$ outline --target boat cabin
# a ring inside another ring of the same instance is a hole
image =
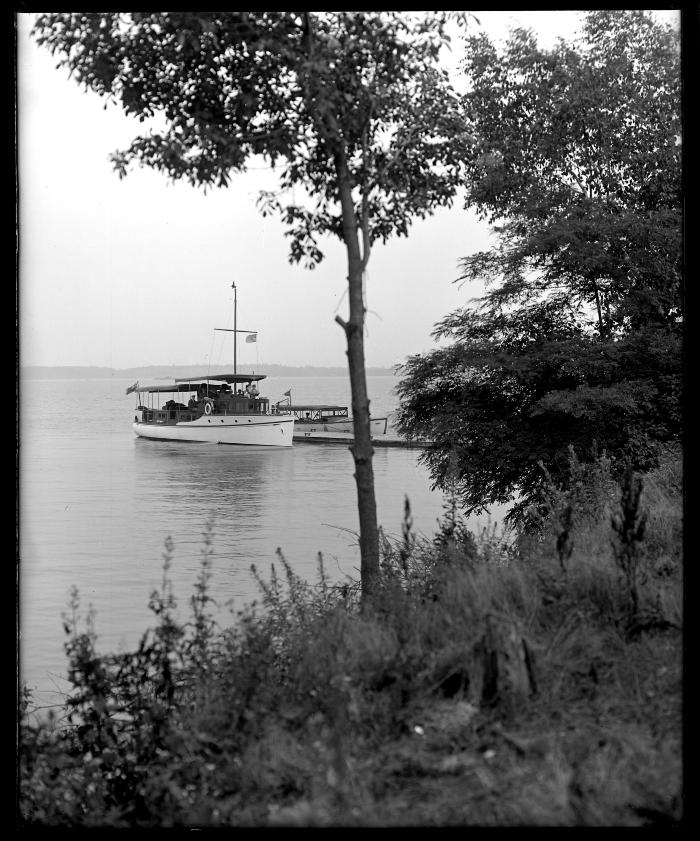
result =
[[[142,423],[172,424],[195,421],[205,415],[270,415],[269,399],[259,396],[257,384],[267,375],[255,374],[219,374],[214,375],[176,379],[173,384],[163,385],[139,386],[135,388],[140,400],[138,408],[142,413]],[[170,395],[169,399],[160,402],[166,395]]]
[[[349,418],[348,407],[325,405],[283,404],[279,406],[280,410],[294,415],[296,420],[302,422],[331,422],[335,419],[341,419],[346,420]]]

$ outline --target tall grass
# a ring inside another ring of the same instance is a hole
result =
[[[370,600],[361,600],[357,585],[330,581],[320,554],[316,582],[298,578],[280,550],[268,576],[252,568],[261,596],[222,629],[215,624],[210,593],[212,526],[205,527],[201,572],[189,602],[191,618],[179,624],[169,577],[173,547],[166,541],[162,587],[150,597],[155,622],[133,653],[98,654],[94,615],[82,615],[77,591],[64,622],[72,692],[62,722],[32,718],[31,697],[25,697],[20,733],[20,821],[26,825],[137,827],[263,825],[385,825],[415,823],[634,825],[655,820],[679,821],[680,764],[670,747],[679,740],[680,518],[679,464],[668,463],[654,474],[615,485],[604,459],[586,468],[572,455],[572,481],[565,490],[546,482],[537,528],[506,530],[494,524],[474,535],[452,505],[431,540],[414,535],[408,499],[400,539],[381,538],[381,582]]]

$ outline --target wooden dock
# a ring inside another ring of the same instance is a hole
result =
[[[293,437],[294,443],[324,444],[330,445],[339,444],[348,446],[352,444],[354,439],[353,433],[327,432],[316,431],[312,432],[299,432],[295,430]],[[385,434],[372,437],[372,443],[374,447],[395,447],[421,449],[429,442],[410,441],[391,434]]]

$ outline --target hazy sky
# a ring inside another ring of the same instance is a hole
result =
[[[18,14],[18,86],[20,242],[19,315],[21,365],[96,365],[120,368],[153,364],[232,364],[232,334],[214,333],[214,327],[233,327],[233,280],[238,288],[238,327],[259,332],[257,344],[245,344],[239,337],[238,364],[345,365],[345,338],[333,316],[347,317],[345,249],[339,240],[324,241],[325,260],[312,271],[290,264],[283,226],[274,218],[262,218],[254,204],[259,189],[273,189],[275,175],[263,167],[233,176],[229,188],[205,193],[184,183],[170,183],[159,173],[138,167],[120,181],[109,162],[109,153],[127,146],[143,126],[69,80],[46,49],[39,48],[28,36],[33,14]],[[387,367],[434,346],[430,334],[437,320],[482,292],[476,285],[457,286],[458,258],[487,246],[489,229],[458,204],[412,226],[407,237],[374,246],[367,273],[366,364]],[[503,38],[514,25],[532,26],[542,45],[551,45],[557,36],[571,37],[578,25],[580,13],[569,11],[517,12],[474,12],[493,38]]]

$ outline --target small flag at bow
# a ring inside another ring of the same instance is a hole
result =
[[[284,396],[288,396],[291,397],[291,389],[285,392],[284,391]]]
[[[126,389],[126,395],[128,395],[133,392],[137,390],[138,386],[138,382],[137,380],[134,384]]]
[[[253,333],[248,335],[247,334],[246,339],[245,338],[246,343],[253,343],[257,341],[257,334]]]

